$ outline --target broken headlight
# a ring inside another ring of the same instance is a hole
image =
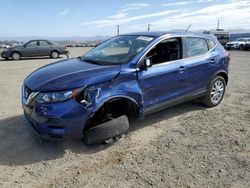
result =
[[[72,90],[63,91],[55,92],[42,92],[37,95],[36,100],[39,103],[45,103],[62,102],[68,100],[68,99],[76,97],[81,91],[83,89],[76,89]]]
[[[90,95],[91,97],[91,91],[93,91],[89,88],[85,88],[77,97],[77,99],[76,97],[77,101],[85,106],[89,106],[92,102],[91,103],[91,99]]]

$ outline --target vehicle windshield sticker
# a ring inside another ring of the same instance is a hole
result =
[[[148,41],[148,42],[152,40],[154,38],[150,37],[144,36],[141,36],[137,37],[137,41],[138,40]]]

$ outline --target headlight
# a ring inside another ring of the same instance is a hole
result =
[[[79,93],[80,91],[81,93],[82,89],[73,89],[75,90],[62,91],[58,92],[54,92],[42,93],[44,92],[39,93],[37,97],[36,96],[36,101],[40,103],[45,103],[62,102],[68,100],[68,99],[76,97]]]
[[[10,51],[8,50],[10,49],[7,48],[3,49],[3,52]]]

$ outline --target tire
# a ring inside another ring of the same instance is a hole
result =
[[[59,53],[56,51],[52,51],[50,57],[56,59],[54,58],[58,58],[59,57]]]
[[[21,58],[21,54],[18,52],[12,52],[11,56],[13,60],[20,60]]]
[[[127,131],[128,131],[129,127],[129,122],[127,116],[124,115],[117,118],[104,123],[96,126],[87,130],[86,131],[84,135],[84,143],[87,145],[92,145],[101,144],[105,142],[107,140],[118,136]]]
[[[241,44],[239,47],[240,52],[241,51],[245,50],[245,47]]]
[[[226,83],[224,78],[220,76],[217,76],[213,78],[209,85],[208,90],[206,96],[203,97],[202,101],[206,106],[210,107],[214,107],[218,105],[222,100],[223,99],[226,87]]]

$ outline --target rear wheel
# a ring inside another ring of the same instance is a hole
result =
[[[210,83],[207,94],[206,95],[203,99],[203,103],[208,106],[211,107],[217,106],[222,100],[224,96],[225,91],[226,83],[224,78],[220,76],[216,76]]]
[[[51,54],[51,58],[58,58],[59,57],[59,53],[56,51],[52,51]]]
[[[239,50],[241,50],[241,51],[245,50],[245,48],[242,44],[239,46]]]
[[[15,60],[20,60],[21,58],[21,54],[18,52],[13,52],[11,55],[12,59]]]

